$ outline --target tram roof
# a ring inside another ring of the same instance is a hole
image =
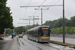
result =
[[[39,26],[32,28],[27,31],[29,31],[34,30],[41,27],[50,27],[48,26]]]

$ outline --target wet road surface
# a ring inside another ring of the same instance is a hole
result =
[[[0,40],[0,50],[9,50],[9,48],[11,44],[12,40]]]
[[[10,46],[12,42],[11,36],[7,37],[3,37],[2,36],[3,40],[0,40],[0,50],[9,50]]]
[[[63,46],[55,44],[49,43],[38,43],[34,41],[29,40],[28,41],[27,36],[25,36],[22,38],[15,37],[16,39],[15,41],[17,42],[17,38],[18,38],[18,40],[20,47],[19,45],[20,50],[75,50],[75,49]],[[4,40],[0,40],[0,50],[9,50],[10,46],[12,42],[11,38],[10,40],[11,37],[8,38]],[[55,38],[53,37],[54,40],[58,40],[59,39],[60,42],[61,40],[60,41],[61,38]],[[13,47],[15,45],[14,50],[16,46],[18,46],[14,44]],[[67,42],[69,40],[68,38]],[[18,49],[17,47],[16,49]],[[52,40],[52,37],[51,38]]]
[[[38,43],[30,40],[29,41],[25,35],[23,38],[18,38],[20,43],[20,46],[21,50],[41,50],[42,49],[43,50],[75,50],[75,49],[63,46],[55,44],[49,43]],[[38,48],[42,48],[40,49]]]

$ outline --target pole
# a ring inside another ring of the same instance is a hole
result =
[[[30,18],[29,20],[29,30],[30,28]]]
[[[33,17],[33,26],[34,24],[34,15]]]
[[[64,25],[65,27],[64,18],[64,0],[63,0],[63,43],[65,43],[65,30],[64,29],[65,29]]]
[[[42,11],[45,10],[49,10],[47,9],[42,9],[44,8],[38,9],[35,8],[35,10],[41,10],[41,26],[43,23],[43,15]]]
[[[42,20],[43,22],[42,17],[42,7],[41,10],[41,26],[42,24]]]
[[[34,17],[39,17],[37,16],[30,16],[28,17],[33,17],[33,24],[34,25],[35,24],[35,20],[39,20],[35,18]]]
[[[4,38],[6,33],[6,28],[3,30],[5,30],[4,33]]]

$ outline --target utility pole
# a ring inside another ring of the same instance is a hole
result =
[[[63,1],[63,43],[65,43],[65,29],[64,31],[65,27],[64,18],[64,0]]]
[[[39,18],[34,18],[35,17],[40,17],[38,16],[30,16],[28,17],[33,17],[33,24],[34,26],[34,20],[39,20]]]
[[[36,9],[35,7],[35,10],[41,10],[41,26],[43,23],[43,12],[42,14],[43,10],[50,10],[48,8],[46,9],[40,8],[42,9]]]

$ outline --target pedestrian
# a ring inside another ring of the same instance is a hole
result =
[[[12,38],[16,36],[16,32],[15,34],[14,29],[12,33]]]

